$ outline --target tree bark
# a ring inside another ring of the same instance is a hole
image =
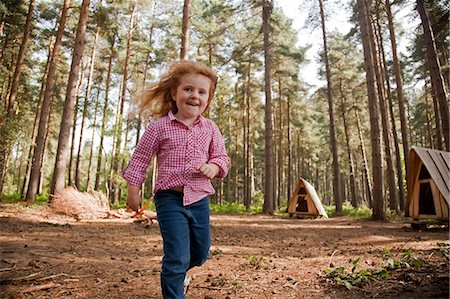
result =
[[[182,25],[181,40],[180,59],[183,60],[188,59],[189,37],[189,23],[191,4],[192,0],[184,0],[183,13]]]
[[[18,93],[21,74],[26,52],[28,49],[28,44],[30,33],[32,29],[32,18],[34,10],[35,0],[30,0],[28,12],[25,24],[23,28],[24,32],[18,54],[13,76],[11,82],[10,91],[5,104],[5,118],[2,122],[7,123],[13,116],[15,112],[15,104]],[[0,137],[2,140],[0,147],[0,194],[2,193],[6,168],[6,162],[9,149],[11,145],[9,141],[13,138],[14,134],[13,130],[7,129],[5,124],[0,123]]]
[[[441,67],[437,54],[436,46],[434,40],[434,36],[429,19],[424,0],[416,0],[416,7],[421,18],[423,30],[424,30],[423,35],[426,46],[427,60],[427,64],[431,79],[432,90],[438,101],[442,125],[442,131],[444,136],[445,148],[448,152],[450,150],[449,141],[450,137],[449,124],[449,109],[446,91],[444,86]]]
[[[288,93],[287,96],[287,112],[288,110],[287,117],[287,136],[288,164],[287,162],[288,167],[287,188],[287,199],[288,203],[291,197],[292,179],[293,166],[292,163],[292,147],[291,142],[292,144],[291,135],[291,121],[290,117],[291,115],[290,110],[291,112],[290,104],[291,100],[290,97],[290,93]]]
[[[39,187],[39,184],[41,165],[44,153],[48,124],[48,120],[50,112],[51,102],[51,98],[53,94],[54,80],[56,72],[58,57],[67,17],[70,0],[65,0],[63,6],[59,23],[59,25],[51,58],[45,87],[44,97],[42,102],[38,130],[36,137],[36,147],[33,154],[31,170],[29,182],[27,190],[26,199],[27,202],[31,203],[35,201],[35,197]]]
[[[398,196],[396,187],[395,172],[392,156],[390,131],[390,123],[388,117],[388,110],[386,106],[386,97],[388,97],[384,83],[387,81],[383,63],[384,50],[382,44],[381,34],[379,31],[381,27],[379,23],[379,2],[377,2],[375,10],[376,10],[376,21],[374,25],[375,28],[368,33],[371,33],[372,48],[375,65],[375,73],[377,80],[378,96],[381,118],[382,130],[385,152],[385,158],[387,166],[387,178],[389,189],[390,208],[400,215],[400,212],[398,202]]]
[[[366,81],[368,97],[371,132],[372,158],[373,192],[372,191],[373,201],[373,211],[372,218],[375,220],[385,220],[385,206],[383,192],[383,170],[381,152],[381,146],[378,109],[377,104],[377,96],[375,86],[374,58],[372,53],[372,43],[370,39],[370,26],[368,14],[368,9],[365,0],[358,0],[359,15],[359,19],[361,34],[361,39],[363,44],[364,60],[364,66],[366,74]]]
[[[263,213],[272,215],[274,212],[274,163],[273,140],[272,107],[271,80],[271,59],[270,36],[270,19],[272,7],[271,1],[267,0],[263,0],[263,18],[264,50],[264,78],[265,86],[264,84],[265,96],[265,179],[265,186],[264,190],[265,194],[263,208]]]
[[[391,45],[392,54],[395,77],[397,95],[397,99],[399,108],[400,121],[402,138],[403,153],[405,168],[405,172],[407,178],[408,176],[408,168],[409,146],[408,127],[407,122],[405,102],[403,88],[403,83],[400,63],[398,58],[396,36],[395,37],[393,14],[392,16],[391,5],[390,0],[386,0],[385,4],[386,8],[388,23]],[[405,200],[404,196],[401,196],[400,201],[400,209],[404,212],[405,204]],[[406,180],[407,188],[408,186],[408,181]],[[401,189],[403,189],[403,183],[401,185]],[[402,182],[403,182],[403,175],[401,178]]]
[[[113,169],[112,168],[111,187],[111,198],[113,203],[116,204],[119,199],[119,186],[116,181],[115,175],[119,173],[120,156],[122,136],[122,131],[123,115],[125,98],[127,90],[128,70],[130,58],[131,48],[131,42],[133,33],[136,4],[131,2],[131,12],[127,36],[127,41],[125,61],[124,63],[122,81],[121,92],[119,100],[120,101],[118,114],[117,117],[118,122],[116,133],[115,147],[115,151],[112,163]]]
[[[21,45],[19,51],[15,68],[14,74],[12,79],[11,90],[8,101],[7,110],[7,115],[10,116],[14,113],[15,106],[15,102],[18,94],[19,84],[20,79],[26,52],[29,48],[27,47],[31,30],[32,30],[31,26],[33,13],[34,11],[35,0],[30,0],[29,8],[24,28],[24,32]]]
[[[115,45],[116,33],[114,33],[111,39],[110,51],[110,55],[108,60],[108,67],[105,85],[105,98],[103,108],[103,113],[101,126],[100,131],[100,139],[98,151],[97,165],[96,172],[96,176],[94,186],[94,190],[99,190],[100,184],[100,179],[102,167],[103,149],[103,145],[104,141],[106,124],[107,118],[107,114],[109,99],[110,84],[111,80],[112,66],[113,59],[115,51]]]
[[[21,191],[21,198],[25,200],[25,196],[27,191],[30,177],[32,161],[35,148],[36,144],[35,139],[38,132],[38,128],[40,119],[42,103],[44,96],[45,89],[48,72],[52,55],[52,50],[54,46],[54,39],[52,35],[49,41],[47,60],[43,73],[40,91],[39,96],[38,103],[36,107],[35,119],[34,120],[32,133],[27,162],[25,174],[23,183]]]
[[[97,28],[92,47],[89,70],[88,75],[88,80],[85,93],[80,131],[78,146],[77,158],[76,167],[75,184],[78,190],[81,190],[81,163],[83,159],[83,152],[84,144],[83,144],[85,124],[88,112],[88,105],[90,97],[92,86],[92,80],[94,71],[96,55],[96,51],[97,41],[99,33],[99,29]],[[92,145],[93,147],[93,141]]]
[[[76,86],[80,63],[83,53],[85,42],[85,36],[89,11],[89,6],[90,0],[83,0],[81,7],[79,21],[75,41],[71,66],[67,88],[64,107],[61,121],[55,165],[52,180],[50,194],[53,195],[63,190],[65,186],[65,177],[68,146],[68,141],[70,132],[74,101],[73,100],[73,96]]]
[[[333,173],[333,194],[334,200],[336,207],[336,213],[340,216],[343,212],[342,205],[341,184],[339,164],[338,147],[336,136],[335,122],[334,117],[334,111],[332,93],[332,84],[330,68],[328,57],[327,40],[326,36],[325,21],[323,5],[323,0],[319,0],[320,12],[321,17],[322,33],[324,49],[324,57],[326,69],[327,87],[328,110],[329,114],[330,149],[333,157],[332,163]]]
[[[67,182],[69,186],[70,186],[74,185],[73,180],[73,176],[72,178],[74,160],[75,142],[76,135],[77,129],[77,123],[79,107],[79,94],[81,87],[82,84],[84,80],[85,69],[85,65],[83,63],[82,65],[82,69],[79,76],[75,94],[74,99],[75,97],[75,102],[74,109],[72,127],[71,142],[69,160],[68,178]]]
[[[356,186],[355,181],[355,169],[353,157],[350,144],[350,137],[346,114],[346,99],[343,88],[342,84],[342,80],[339,80],[339,85],[341,104],[341,111],[343,122],[345,138],[346,140],[347,154],[349,165],[350,193],[351,191],[351,202],[353,207],[357,208],[359,204],[357,198]]]

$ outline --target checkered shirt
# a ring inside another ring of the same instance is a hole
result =
[[[229,168],[229,161],[221,133],[213,121],[201,116],[189,127],[176,119],[171,111],[169,114],[149,124],[141,138],[131,158],[127,167],[123,172],[123,176],[129,185],[140,186],[145,181],[146,171],[155,153],[157,157],[158,173],[155,185],[154,192],[180,186],[184,186],[183,201],[184,206],[197,202],[204,197],[215,193],[210,180],[198,171],[199,166],[208,163],[213,163],[219,166],[219,173],[215,178],[222,178],[227,175]]]

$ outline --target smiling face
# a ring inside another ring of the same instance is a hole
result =
[[[176,104],[178,110],[175,116],[177,119],[188,125],[192,124],[197,118],[200,115],[204,112],[208,104],[209,95],[211,84],[210,78],[201,74],[193,73],[189,73],[180,78],[179,84],[176,90],[172,95],[172,97]]]

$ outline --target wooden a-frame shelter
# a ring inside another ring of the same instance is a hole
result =
[[[410,151],[408,163],[409,169],[407,198],[405,212],[405,217],[411,217],[415,220],[426,219],[449,220],[450,181],[450,153],[448,152],[413,146]]]
[[[308,182],[304,178],[300,178],[300,179],[289,201],[287,211],[290,217],[296,215],[302,217],[317,217],[321,216],[327,218],[329,218],[322,204],[314,187]]]

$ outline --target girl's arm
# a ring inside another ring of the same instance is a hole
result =
[[[156,152],[158,145],[158,131],[155,123],[150,123],[147,127],[138,144],[128,164],[127,168],[123,170],[123,178],[127,181],[128,185],[127,205],[132,209],[136,211],[140,206],[141,199],[140,192],[140,188],[146,177],[146,171],[152,159],[152,155]]]
[[[217,168],[217,173],[212,178],[222,178],[227,175],[229,170],[230,162],[229,158],[227,154],[223,138],[218,127],[213,123],[212,130],[213,128],[213,134],[211,144],[210,142],[209,155],[210,157],[207,164],[201,166],[200,168],[207,165],[211,172],[215,172]]]

